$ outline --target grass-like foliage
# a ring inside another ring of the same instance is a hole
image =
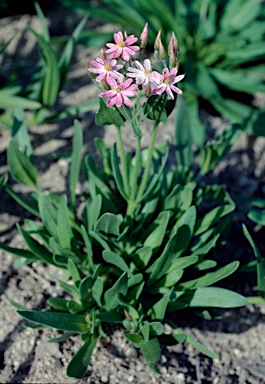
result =
[[[82,164],[88,179],[90,195],[86,197],[86,204],[81,216],[77,215],[78,205],[75,195],[77,177],[81,165],[82,135],[80,124],[76,120],[71,164],[69,202],[66,195],[45,194],[37,188],[38,173],[30,157],[20,150],[15,138],[11,141],[8,150],[8,159],[11,175],[18,181],[34,188],[31,200],[24,200],[3,180],[7,192],[40,220],[41,224],[25,219],[25,226],[17,226],[29,250],[0,245],[2,249],[21,257],[25,263],[41,262],[53,265],[65,271],[63,280],[56,280],[71,298],[67,299],[61,297],[49,299],[47,311],[37,312],[18,306],[19,312],[30,324],[56,328],[62,331],[65,338],[78,334],[85,343],[68,365],[67,375],[80,379],[85,373],[97,339],[105,336],[105,324],[111,322],[120,323],[125,337],[140,348],[150,367],[154,369],[160,355],[160,345],[171,345],[186,341],[210,357],[216,357],[215,353],[208,349],[178,327],[177,322],[177,313],[191,307],[208,319],[215,316],[215,309],[241,306],[246,304],[246,299],[234,292],[213,285],[233,273],[238,267],[237,260],[221,268],[214,259],[214,249],[221,244],[233,219],[234,203],[222,187],[217,185],[201,187],[194,180],[191,169],[186,169],[180,166],[168,171],[166,167],[166,146],[155,147],[147,186],[132,216],[125,213],[129,203],[121,185],[116,146],[109,148],[98,138],[96,144],[103,161],[99,169],[90,156],[86,156]],[[220,138],[204,149],[207,153],[202,169],[206,170],[213,148],[224,145]],[[135,170],[135,158],[127,153],[126,158],[130,181]],[[171,335],[164,335],[164,324],[169,324],[173,330]],[[146,160],[143,155],[143,167]]]

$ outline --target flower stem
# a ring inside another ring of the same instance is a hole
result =
[[[124,186],[126,194],[129,196],[129,187],[127,170],[125,154],[122,137],[121,131],[121,127],[116,126],[117,131],[118,145],[120,154],[121,164],[123,179]]]
[[[134,201],[136,196],[137,186],[137,181],[141,167],[141,137],[137,136],[136,139],[136,148],[135,161],[135,165],[134,169],[132,187],[131,200]]]
[[[143,194],[147,184],[150,170],[151,165],[152,161],[153,151],[155,143],[158,128],[158,124],[159,123],[155,122],[154,127],[152,134],[149,148],[148,155],[147,159],[143,176],[142,180],[137,196],[136,201],[139,201],[141,198]]]

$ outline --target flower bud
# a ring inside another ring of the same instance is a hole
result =
[[[88,68],[89,68],[88,65],[86,66],[88,75],[91,79],[95,79],[96,75],[94,73],[90,72]]]
[[[178,55],[178,42],[176,37],[173,31],[168,47],[168,53],[170,60],[170,64],[171,68],[174,68],[176,64]]]
[[[166,52],[162,43],[160,39],[159,42],[159,47],[158,49],[161,60],[166,60],[167,56]]]
[[[102,82],[102,84],[104,88],[104,89],[109,90],[110,88],[109,84],[108,83],[105,78],[104,78]]]
[[[159,41],[161,41],[161,31],[160,29],[155,40],[154,46],[154,50],[157,51],[159,50]]]
[[[140,36],[140,48],[142,49],[146,47],[148,39],[148,23],[146,23],[142,32]]]
[[[145,95],[146,97],[150,97],[152,93],[152,90],[150,85],[148,84],[145,90]]]
[[[100,57],[102,60],[106,60],[106,56],[104,50],[105,49],[101,49],[100,53]]]
[[[176,56],[173,50],[172,49],[169,53],[169,56],[170,68],[174,68],[176,64],[177,60],[176,61]]]

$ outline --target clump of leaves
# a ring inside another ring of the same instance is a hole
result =
[[[17,129],[21,134],[13,138],[9,144],[7,156],[11,175],[16,181],[34,188],[30,200],[24,200],[8,183],[7,176],[1,177],[1,185],[17,201],[37,218],[38,222],[27,219],[24,226],[17,225],[28,249],[17,249],[1,243],[1,248],[20,257],[23,263],[41,262],[54,265],[64,271],[63,278],[57,282],[73,298],[67,299],[60,297],[48,299],[48,309],[40,312],[30,310],[13,301],[20,315],[28,321],[28,327],[51,327],[63,331],[63,336],[50,341],[56,341],[79,335],[84,343],[68,365],[67,373],[70,377],[81,378],[85,373],[98,338],[106,336],[104,330],[106,323],[121,323],[123,336],[139,348],[146,359],[150,368],[158,372],[157,364],[160,357],[160,345],[172,345],[186,341],[203,353],[213,358],[218,356],[177,326],[177,314],[188,308],[193,308],[204,317],[209,319],[215,316],[214,308],[227,308],[243,306],[248,301],[237,293],[214,285],[235,271],[239,263],[235,261],[220,268],[214,258],[214,249],[223,242],[232,220],[235,204],[223,187],[217,185],[201,187],[195,180],[192,167],[177,166],[168,170],[166,166],[168,153],[168,144],[154,147],[147,184],[134,209],[128,213],[128,196],[124,190],[116,144],[110,148],[100,139],[96,139],[96,145],[102,161],[101,167],[88,155],[82,160],[82,128],[76,119],[71,158],[69,196],[43,192],[38,187],[38,172],[33,162],[34,158],[26,134],[25,126],[17,111]],[[201,155],[201,175],[209,171],[227,149],[224,139],[218,138],[211,145],[207,145]],[[147,161],[146,153],[142,151],[140,164],[130,152],[125,154],[130,189],[135,182],[138,187],[142,180],[141,173]],[[85,198],[85,208],[80,216],[79,203],[75,191],[81,166],[87,175],[90,193]],[[116,109],[110,109],[103,102],[96,118],[110,124],[121,119]],[[164,334],[164,327],[167,323],[173,331],[170,335]],[[231,126],[228,130],[241,131],[241,127]],[[134,178],[136,166],[138,177]]]
[[[263,2],[259,0],[247,1],[243,0],[215,1],[202,0],[176,1],[143,0],[113,1],[103,0],[101,6],[89,4],[85,1],[61,0],[63,4],[72,8],[81,13],[104,22],[107,20],[113,24],[120,25],[128,31],[139,34],[144,24],[148,21],[149,27],[149,43],[154,43],[157,31],[160,29],[165,42],[169,42],[172,31],[176,34],[181,48],[179,55],[181,72],[186,74],[183,102],[187,104],[189,119],[187,125],[192,142],[200,146],[205,142],[205,129],[200,122],[198,114],[199,100],[205,100],[228,121],[241,123],[246,119],[252,120],[252,113],[255,113],[255,121],[259,120],[246,95],[252,95],[257,92],[265,92],[264,71],[265,44],[264,39],[265,32],[264,21],[265,15]],[[250,124],[247,131],[252,134],[265,135],[264,125],[260,124],[254,127]]]

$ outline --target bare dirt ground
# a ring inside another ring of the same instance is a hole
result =
[[[159,367],[162,375],[158,376],[151,372],[137,349],[124,340],[117,328],[108,330],[110,338],[98,342],[97,348],[92,357],[86,376],[78,382],[95,384],[106,383],[112,384],[128,382],[134,383],[181,384],[187,383],[242,384],[258,384],[265,383],[265,348],[264,340],[265,328],[265,306],[249,305],[244,308],[224,311],[222,320],[207,321],[190,315],[180,319],[180,325],[189,333],[219,354],[219,358],[214,360],[208,358],[199,353],[192,347],[185,344],[163,349]],[[47,339],[59,334],[52,330],[37,331],[23,326],[23,322],[7,299],[12,298],[31,309],[44,309],[47,298],[58,295],[61,288],[49,277],[55,273],[52,267],[41,266],[13,268],[14,257],[0,250],[0,383],[72,383],[77,382],[66,377],[65,372],[66,366],[81,343],[78,338],[72,338],[67,342],[55,344],[47,343]],[[217,182],[227,186],[228,191],[235,195],[242,193],[246,196],[264,197],[265,138],[258,138],[250,148],[248,136],[244,134],[228,156],[220,163],[210,177],[212,182]],[[69,118],[54,123],[30,127],[30,133],[40,174],[40,187],[45,190],[55,191],[61,193],[67,191],[67,178],[69,163],[67,159],[54,160],[51,155],[55,152],[70,152],[73,129],[73,119]],[[38,17],[25,15],[0,19],[0,45],[8,39],[15,31],[19,32],[9,48],[7,60],[35,65],[38,56],[34,39],[26,29],[29,25],[40,31]],[[61,93],[60,104],[73,105],[95,98],[98,92],[87,76],[85,67],[96,51],[77,46],[65,90]],[[13,201],[3,190],[0,195],[0,241],[13,246],[24,246],[16,228],[16,223],[21,223],[28,214]],[[84,153],[95,155],[93,139],[99,136],[111,144],[115,139],[115,131],[110,127],[96,127],[92,112],[78,116],[83,127],[84,137]],[[222,255],[227,258],[243,260],[251,257],[251,251],[242,233],[241,224],[245,217],[238,211],[237,219]],[[52,29],[65,27],[68,32],[77,24],[76,16],[68,12],[61,12],[57,10],[47,15]],[[250,296],[257,294],[255,279],[235,279],[230,282],[234,290]],[[0,174],[7,171],[5,151],[10,137],[9,131],[0,129]],[[210,116],[202,110],[202,116],[211,132],[224,129],[226,123],[221,118]],[[174,115],[165,129],[160,130],[159,141],[167,140],[172,143]],[[264,230],[254,226],[248,221],[251,230],[256,230],[254,237],[264,252]],[[132,149],[132,136],[127,128],[124,135],[127,149]],[[144,146],[148,146],[149,129],[147,125],[144,134]],[[82,181],[79,187],[81,192],[86,186]],[[20,188],[14,184],[14,188]]]

